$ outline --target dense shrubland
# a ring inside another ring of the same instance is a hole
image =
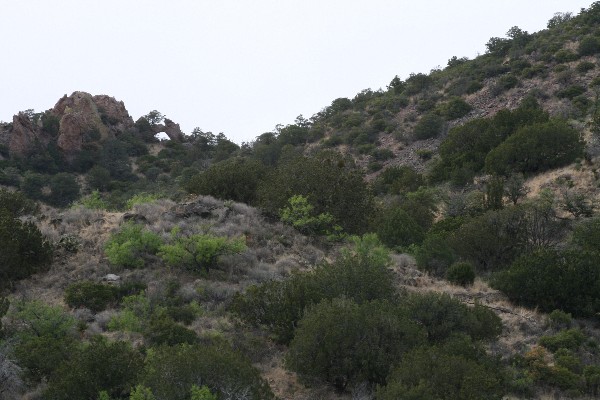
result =
[[[381,399],[499,399],[509,394],[526,398],[551,390],[561,397],[598,396],[600,388],[599,334],[594,327],[600,310],[597,192],[598,77],[600,5],[596,3],[578,15],[556,14],[546,30],[531,34],[513,26],[504,38],[490,38],[486,54],[473,59],[452,57],[445,68],[393,79],[385,90],[364,90],[351,99],[339,98],[309,119],[301,117],[238,147],[224,136],[196,129],[181,142],[155,140],[153,127],[162,117],[157,111],[140,118],[132,130],[101,141],[97,130],[84,134],[82,152],[67,158],[52,143],[24,159],[10,158],[4,145],[0,150],[0,198],[0,314],[0,397],[19,398],[23,393],[49,399],[274,399],[265,375],[276,364],[297,375],[304,388],[333,388],[339,395]],[[507,351],[506,336],[516,328],[506,323],[506,307],[490,307],[482,298],[427,292],[424,280],[449,280],[445,292],[468,294],[489,284],[515,307],[547,313],[546,323]],[[23,293],[54,275],[51,300],[45,303]],[[29,115],[52,138],[58,133],[59,123],[49,112]],[[413,256],[419,272],[398,258],[399,252]],[[548,185],[535,184],[543,173],[559,176]],[[105,282],[100,278],[110,272],[124,276],[121,282]],[[586,186],[570,176],[592,176]]]

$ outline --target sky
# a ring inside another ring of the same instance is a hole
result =
[[[14,114],[25,109],[43,111],[53,107],[60,97],[78,90],[94,94],[106,94],[123,101],[134,120],[155,109],[181,125],[183,132],[189,134],[196,127],[215,133],[222,132],[235,143],[250,142],[264,132],[272,131],[277,124],[291,124],[300,113],[308,118],[341,97],[353,97],[363,89],[384,89],[395,75],[405,80],[411,73],[427,73],[436,66],[443,68],[452,56],[473,58],[485,52],[485,43],[492,37],[503,37],[513,25],[531,33],[545,28],[548,20],[557,12],[579,13],[580,9],[589,7],[593,0],[188,0],[0,0],[0,121],[11,121]]]

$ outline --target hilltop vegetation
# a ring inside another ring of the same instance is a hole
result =
[[[512,26],[504,38],[490,38],[486,53],[472,60],[453,56],[445,68],[393,78],[385,90],[364,90],[351,99],[339,98],[309,119],[303,117],[240,145],[198,128],[184,136],[178,125],[155,110],[133,122],[121,101],[79,92],[63,97],[52,109],[39,113],[27,109],[0,127],[0,395],[8,399],[272,399],[466,399],[537,398],[596,398],[600,392],[600,332],[597,328],[600,299],[599,137],[600,131],[600,2],[577,14],[556,14],[542,32],[529,33]],[[158,132],[166,132],[169,140],[157,140]]]

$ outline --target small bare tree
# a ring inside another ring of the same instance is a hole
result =
[[[529,189],[524,185],[525,180],[523,174],[518,173],[510,176],[506,181],[504,185],[504,196],[508,198],[515,206],[519,200],[523,198],[529,193]]]
[[[582,217],[591,217],[594,213],[595,208],[596,210],[596,205],[592,199],[579,190],[571,189],[567,189],[562,192],[562,197],[560,205],[563,210],[571,214],[574,218],[578,219]]]

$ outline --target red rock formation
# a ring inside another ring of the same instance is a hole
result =
[[[115,133],[120,133],[132,128],[134,127],[134,122],[124,105],[123,101],[118,101],[113,97],[105,95],[97,95],[92,98],[97,107],[97,108],[100,113],[102,121]]]
[[[165,118],[164,120],[164,124],[158,124],[153,127],[155,134],[163,132],[170,138],[168,139],[178,142],[183,142],[185,137],[178,124],[169,119]]]
[[[39,129],[32,122],[27,114],[21,112],[13,117],[13,124],[9,141],[9,150],[10,154],[22,157],[27,156],[31,149],[33,144],[38,136]]]
[[[84,134],[93,131],[97,131],[102,139],[109,138],[109,130],[102,122],[100,114],[96,105],[91,95],[84,92],[75,92],[70,96],[65,96],[58,101],[53,110],[54,113],[60,117],[60,122],[59,135],[57,141],[58,147],[62,149],[65,153],[70,154],[81,150]]]
[[[59,130],[57,138],[46,137],[40,127],[33,124],[28,114],[20,113],[13,117],[12,130],[5,129],[0,132],[0,143],[8,144],[10,155],[25,156],[32,151],[36,141],[46,145],[52,140],[56,140],[58,147],[68,156],[81,150],[85,135],[88,139],[95,137],[90,132],[96,132],[100,135],[96,140],[105,140],[135,128],[135,124],[122,101],[118,101],[113,97],[102,95],[93,96],[85,92],[77,91],[68,96],[64,95],[49,112],[59,118]],[[154,133],[165,132],[171,140],[182,142],[184,137],[179,125],[166,118],[163,124],[153,126]]]

